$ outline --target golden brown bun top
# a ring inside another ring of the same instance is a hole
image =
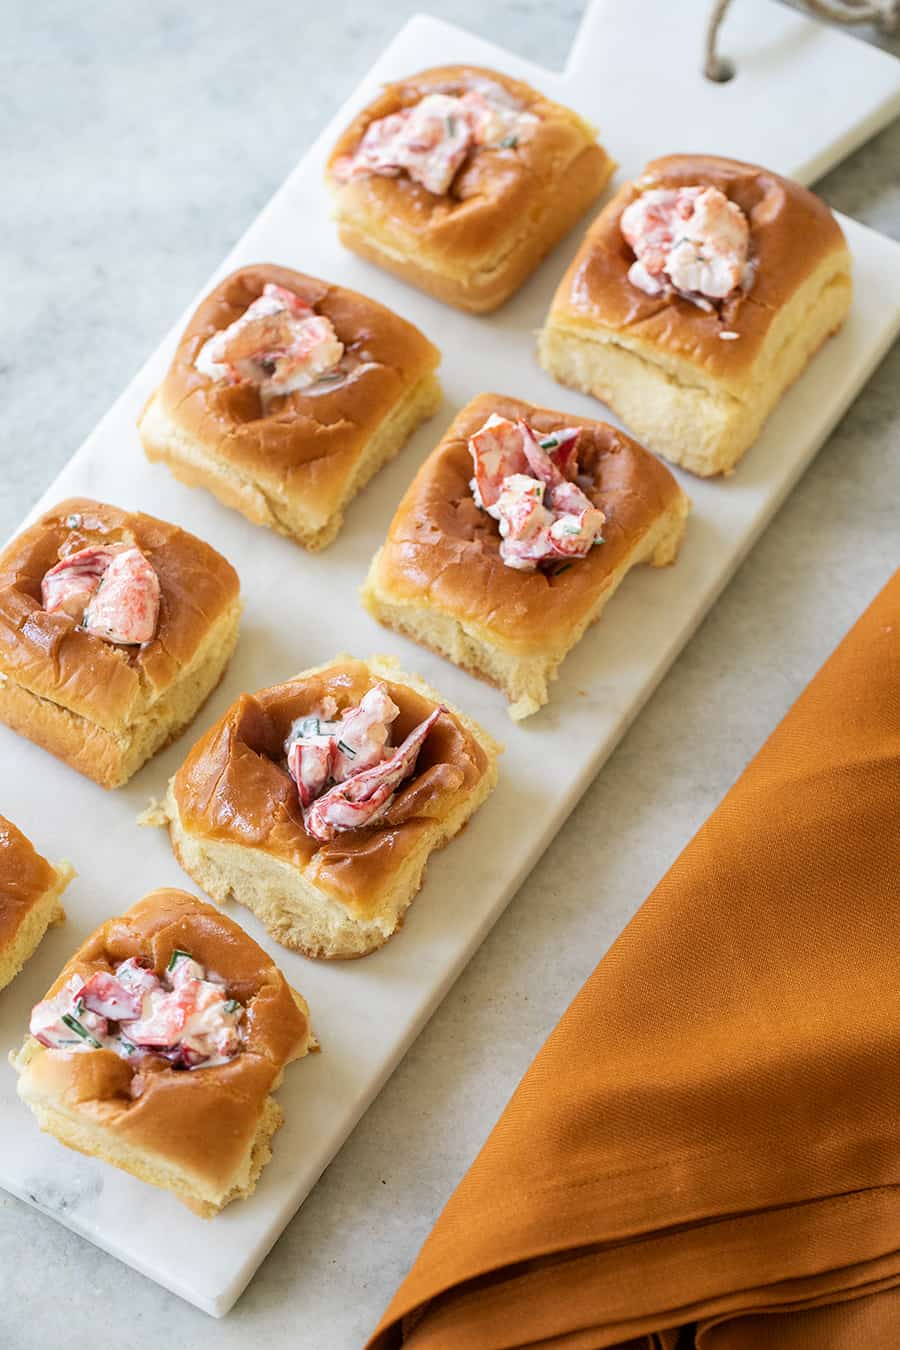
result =
[[[437,705],[407,684],[373,673],[366,662],[348,658],[252,695],[243,695],[194,747],[174,779],[174,792],[182,824],[189,832],[266,851],[299,867],[312,866],[315,885],[335,894],[361,917],[374,912],[376,894],[384,889],[404,857],[435,818],[441,819],[481,778],[488,766],[487,756],[472,733],[449,710],[440,716],[422,746],[413,776],[398,790],[390,810],[377,824],[338,834],[332,842],[321,844],[309,835],[304,826],[296,786],[284,767],[284,742],[295,718],[320,711],[324,697],[334,697],[340,711],[355,704],[381,678],[400,712],[391,729],[391,744],[398,745]]]
[[[223,280],[199,306],[186,328],[160,392],[164,406],[182,429],[202,442],[224,461],[252,474],[257,468],[281,479],[288,494],[301,494],[311,502],[329,491],[336,476],[345,475],[367,440],[404,394],[439,365],[440,353],[416,327],[379,303],[358,293],[282,267],[262,263],[240,269]],[[265,415],[258,390],[248,381],[230,385],[214,381],[194,368],[195,358],[206,341],[240,317],[269,282],[295,292],[319,314],[328,317],[345,349],[346,379],[326,382],[273,400]]]
[[[82,497],[62,502],[17,536],[0,556],[0,669],[24,687],[110,730],[117,731],[169,687],[197,651],[211,627],[238,598],[240,580],[231,565],[209,545],[175,525]],[[141,647],[115,645],[78,628],[74,619],[60,611],[49,615],[41,606],[41,578],[60,558],[82,547],[118,542],[135,543],[149,559],[159,578],[162,596],[156,637]],[[67,520],[80,517],[80,524],[68,525]]]
[[[600,159],[606,156],[596,144],[594,129],[574,111],[552,101],[527,84],[496,71],[473,66],[452,65],[430,69],[388,86],[356,117],[339,138],[328,160],[328,184],[338,193],[340,214],[366,218],[385,236],[382,242],[414,239],[450,263],[473,265],[485,261],[520,234],[522,227],[544,203],[549,190],[565,190],[559,179],[577,155],[591,145]],[[511,149],[478,147],[457,172],[446,195],[435,195],[405,174],[394,177],[371,174],[342,183],[332,173],[337,160],[354,154],[370,123],[415,104],[430,93],[462,94],[494,85],[518,102],[521,111],[535,115],[540,121]]]
[[[93,933],[67,963],[45,997],[52,997],[74,974],[87,979],[94,971],[112,971],[129,956],[145,960],[161,976],[175,948],[185,951],[226,982],[229,996],[244,1004],[244,1049],[227,1064],[189,1070],[175,1068],[160,1057],[143,1057],[135,1064],[107,1050],[68,1054],[39,1048],[27,1070],[34,1090],[88,1113],[132,1147],[161,1154],[210,1184],[226,1186],[256,1130],[262,1104],[288,1062],[307,1051],[310,1022],[272,959],[230,918],[184,891],[163,888],[148,895],[120,917],[109,920]],[[144,1089],[132,1098],[132,1079],[139,1073]]]
[[[12,941],[21,923],[36,902],[55,884],[57,877],[56,869],[36,851],[26,836],[9,820],[0,815],[0,951]]]
[[[482,394],[462,409],[414,479],[396,511],[380,559],[381,582],[393,596],[423,603],[489,632],[506,646],[526,653],[554,645],[562,634],[583,615],[586,604],[641,536],[681,492],[667,468],[630,437],[606,423],[541,408],[497,394]],[[474,468],[466,440],[494,413],[512,420],[521,418],[543,435],[564,427],[580,427],[578,460],[581,472],[594,479],[584,491],[606,515],[602,543],[561,571],[519,571],[504,564],[500,555],[499,523],[475,505],[469,484]]]
[[[654,344],[720,378],[741,378],[758,354],[774,318],[804,282],[831,253],[842,266],[850,266],[843,234],[829,207],[809,190],[764,168],[714,156],[673,155],[652,161],[639,179],[625,184],[594,221],[557,291],[551,311],[551,321],[588,332],[594,325],[625,332],[638,341]],[[750,230],[750,259],[757,264],[752,288],[727,299],[711,314],[681,296],[652,297],[631,283],[626,275],[635,255],[621,232],[621,216],[626,207],[647,189],[696,185],[713,186],[738,205],[748,218]],[[721,340],[721,331],[738,332],[737,340]]]

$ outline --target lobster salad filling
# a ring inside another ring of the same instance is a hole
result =
[[[376,683],[355,706],[348,708],[339,717],[336,701],[330,695],[323,700],[320,713],[299,718],[294,721],[284,746],[288,771],[296,784],[307,832],[319,842],[330,842],[338,833],[377,823],[390,808],[399,785],[413,773],[421,748],[443,709],[438,706],[395,748],[388,744],[391,726],[400,712],[383,683]]]
[[[175,949],[161,978],[134,957],[121,962],[114,973],[96,971],[86,980],[74,975],[57,994],[35,1006],[31,1015],[29,1031],[44,1047],[69,1053],[106,1049],[132,1061],[152,1054],[167,1060],[175,1067],[190,1069],[224,1064],[235,1058],[242,1048],[243,1005],[229,997],[224,983],[207,972],[189,953]]]
[[[344,157],[335,167],[336,176],[343,181],[366,175],[400,176],[403,172],[437,196],[445,194],[466,157],[477,148],[514,149],[537,121],[537,117],[503,98],[500,90],[492,87],[483,91],[472,89],[461,95],[434,93],[426,95],[414,105],[370,123],[353,156]]]
[[[344,355],[344,348],[329,318],[319,314],[290,289],[267,282],[261,295],[230,325],[216,333],[203,344],[194,361],[194,368],[214,381],[230,384],[249,382],[259,389],[264,405],[272,399],[305,389],[321,380],[338,378],[336,367]]]
[[[114,644],[125,645],[140,645],[152,640],[157,630],[160,605],[160,582],[154,567],[138,547],[122,544],[84,547],[64,557],[43,576],[41,588],[43,609],[48,613],[64,612],[74,619],[84,631]]]
[[[711,312],[718,303],[740,292],[747,292],[753,286],[755,267],[749,256],[750,235],[747,215],[716,188],[695,185],[678,188],[658,188],[645,191],[622,212],[621,233],[636,255],[627,275],[632,284],[651,296],[676,294]]]
[[[542,436],[521,420],[515,421],[493,414],[468,441],[475,471],[470,486],[477,506],[498,521],[501,538],[500,556],[504,564],[517,570],[533,571],[540,565],[584,558],[594,546],[603,542],[602,531],[606,516],[588,497],[579,482],[577,453],[580,428],[564,428]]]

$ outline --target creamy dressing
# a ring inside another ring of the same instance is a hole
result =
[[[749,291],[754,281],[754,268],[749,259],[749,223],[743,211],[716,188],[694,185],[676,189],[660,188],[645,191],[621,213],[621,231],[636,255],[627,275],[632,284],[652,296],[676,293],[705,309],[739,291]]]
[[[190,1069],[225,1064],[241,1051],[244,1008],[228,996],[223,982],[208,974],[187,952],[174,951],[162,978],[133,958],[121,963],[114,973],[97,971],[86,980],[74,975],[56,995],[36,1005],[30,1018],[30,1033],[45,1047],[70,1053],[107,1049],[130,1061],[151,1054],[168,1059],[174,1065]]]
[[[493,88],[484,87],[458,95],[439,93],[427,94],[414,105],[370,123],[354,155],[337,164],[334,172],[343,180],[371,174],[393,176],[405,173],[435,195],[445,195],[469,152],[480,147],[513,149],[539,120],[499,97]]]
[[[216,333],[203,344],[194,361],[195,368],[214,382],[236,383],[249,382],[258,388],[264,402],[307,388],[330,377],[344,355],[344,348],[328,318],[318,314],[291,290],[268,282],[261,295],[228,327]]]
[[[440,707],[414,729],[399,748],[388,746],[390,728],[400,711],[380,681],[364,695],[360,703],[346,710],[339,719],[334,699],[325,699],[319,714],[308,715],[294,721],[284,746],[288,771],[296,784],[307,832],[321,842],[327,842],[340,832],[376,823],[389,808],[400,783],[413,772],[422,745],[441,711]]]
[[[333,699],[328,699],[322,716],[314,715],[295,720],[285,744],[285,750],[289,771],[297,784],[302,806],[308,806],[320,794],[329,780],[339,783],[384,759],[390,726],[400,712],[381,682],[369,690],[358,705],[346,711],[342,719],[335,718],[336,706]]]
[[[564,428],[541,437],[521,419],[517,422],[492,414],[468,442],[475,472],[470,484],[476,504],[498,521],[501,538],[500,556],[504,564],[518,570],[533,571],[542,563],[583,558],[594,545],[601,543],[605,514],[593,505],[577,481],[577,428]]]
[[[86,547],[63,558],[42,578],[42,604],[47,613],[63,612],[75,619],[86,632],[117,645],[139,645],[150,641],[155,635],[158,623],[160,602],[160,584],[156,570],[138,547],[124,545]]]

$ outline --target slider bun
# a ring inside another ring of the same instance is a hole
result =
[[[61,502],[15,538],[0,556],[0,720],[104,786],[117,787],[188,724],[222,675],[236,641],[240,609],[238,573],[209,545],[175,525],[82,497]],[[41,580],[61,555],[83,546],[120,542],[138,545],[156,570],[162,589],[157,635],[142,647],[118,646],[84,631],[64,612],[49,614],[41,607]]]
[[[186,951],[227,984],[229,994],[245,1005],[245,1048],[227,1064],[191,1070],[176,1069],[158,1057],[132,1063],[107,1050],[68,1054],[46,1048],[29,1035],[12,1063],[19,1073],[18,1091],[44,1129],[70,1147],[118,1167],[146,1182],[169,1190],[202,1217],[210,1217],[231,1200],[251,1194],[263,1165],[270,1157],[269,1142],[283,1115],[270,1094],[280,1083],[284,1066],[314,1048],[306,1002],[293,991],[268,955],[233,921],[189,894],[174,888],[152,892],[125,914],[104,923],[69,960],[45,997],[52,997],[74,974],[86,978],[96,971],[109,971],[131,956],[145,959],[161,974],[175,948]],[[142,1091],[132,1096],[134,1075],[141,1075]]]
[[[421,421],[435,413],[442,396],[436,373],[441,354],[416,327],[369,297],[282,267],[260,264],[241,269],[224,279],[200,305],[185,329],[168,374],[140,417],[139,428],[148,459],[165,462],[176,477],[192,486],[204,486],[225,504],[257,523],[289,536],[311,550],[325,547],[337,535],[347,503],[383,465],[396,455]],[[193,366],[198,353],[207,340],[239,318],[269,282],[291,290],[332,322],[351,368],[347,378],[310,387],[278,399],[265,412],[258,392],[248,381],[230,385],[212,381]]]
[[[236,901],[253,910],[279,942],[314,958],[360,957],[378,948],[395,932],[422,882],[428,855],[454,836],[495,786],[498,748],[487,733],[423,682],[402,672],[388,658],[342,659],[304,672],[286,683],[241,697],[195,746],[170,784],[160,823],[167,822],[174,851],[188,874],[218,902]],[[319,710],[326,695],[336,698],[340,710],[354,704],[380,679],[401,711],[390,732],[396,745],[440,703],[446,708],[421,748],[414,775],[400,788],[387,814],[376,824],[338,834],[331,843],[319,843],[305,830],[295,784],[281,764],[284,742],[294,719]]]
[[[386,86],[340,136],[328,160],[327,181],[333,195],[340,237],[347,247],[449,304],[476,313],[495,309],[522,284],[554,244],[569,230],[604,188],[616,166],[596,140],[595,130],[575,112],[548,99],[527,84],[492,70],[467,65],[437,67]],[[429,93],[461,93],[498,87],[540,121],[516,147],[504,149],[481,147],[457,173],[448,193],[438,197],[407,176],[366,175],[342,183],[333,171],[340,160],[353,155],[370,123],[416,103]]]
[[[506,692],[514,720],[530,715],[549,699],[548,687],[565,655],[595,620],[630,567],[643,560],[659,566],[675,560],[690,503],[669,470],[629,437],[609,424],[541,408],[497,394],[482,394],[463,409],[419,471],[397,508],[384,545],[374,558],[363,591],[363,604],[381,622],[420,642]],[[566,427],[580,427],[579,458],[581,469],[594,478],[586,493],[606,515],[602,542],[556,575],[540,569],[529,573],[507,566],[501,558],[498,523],[475,505],[469,485],[473,469],[467,442],[493,412],[514,421],[520,417],[542,434]]]
[[[541,365],[563,383],[595,395],[609,405],[650,448],[702,475],[729,471],[757,436],[766,417],[827,336],[841,327],[851,299],[850,260],[842,230],[826,204],[808,190],[763,168],[713,156],[675,155],[652,161],[638,180],[625,184],[594,221],[557,291],[539,343]],[[716,187],[745,212],[750,226],[750,259],[756,264],[752,288],[723,301],[718,311],[707,312],[680,296],[650,296],[629,281],[627,272],[635,256],[621,233],[621,217],[626,207],[647,189],[684,187],[693,184]]]

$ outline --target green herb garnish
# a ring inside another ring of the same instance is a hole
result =
[[[339,739],[337,743],[338,748],[346,755],[351,758],[356,758],[357,751],[350,746],[346,744],[343,740]]]
[[[224,1004],[224,1011],[228,1013],[235,1013],[241,1006],[238,1000],[232,999],[227,999]]]
[[[449,136],[453,136],[456,134],[457,122],[456,118],[450,114],[447,119],[447,128]]]
[[[61,1019],[64,1024],[92,1047],[98,1049],[102,1048],[101,1044],[82,1024],[78,1019],[70,1014],[67,1013],[62,1015]]]
[[[566,571],[570,569],[573,565],[571,562],[567,562],[556,568],[552,574],[554,577],[562,575]]]
[[[509,134],[500,141],[500,148],[515,148],[518,144],[518,136],[514,134]]]
[[[307,738],[321,735],[320,724],[320,718],[317,716],[310,716],[303,719],[298,725],[297,734],[297,738]]]
[[[328,383],[341,380],[344,378],[344,371],[336,371],[334,372],[326,373],[319,376],[316,382],[319,383]]]
[[[172,971],[180,960],[193,960],[192,956],[188,953],[180,949],[174,949],[170,957],[167,967],[167,971]]]
[[[550,436],[539,442],[540,447],[546,450],[558,447],[560,443],[557,437]]]

